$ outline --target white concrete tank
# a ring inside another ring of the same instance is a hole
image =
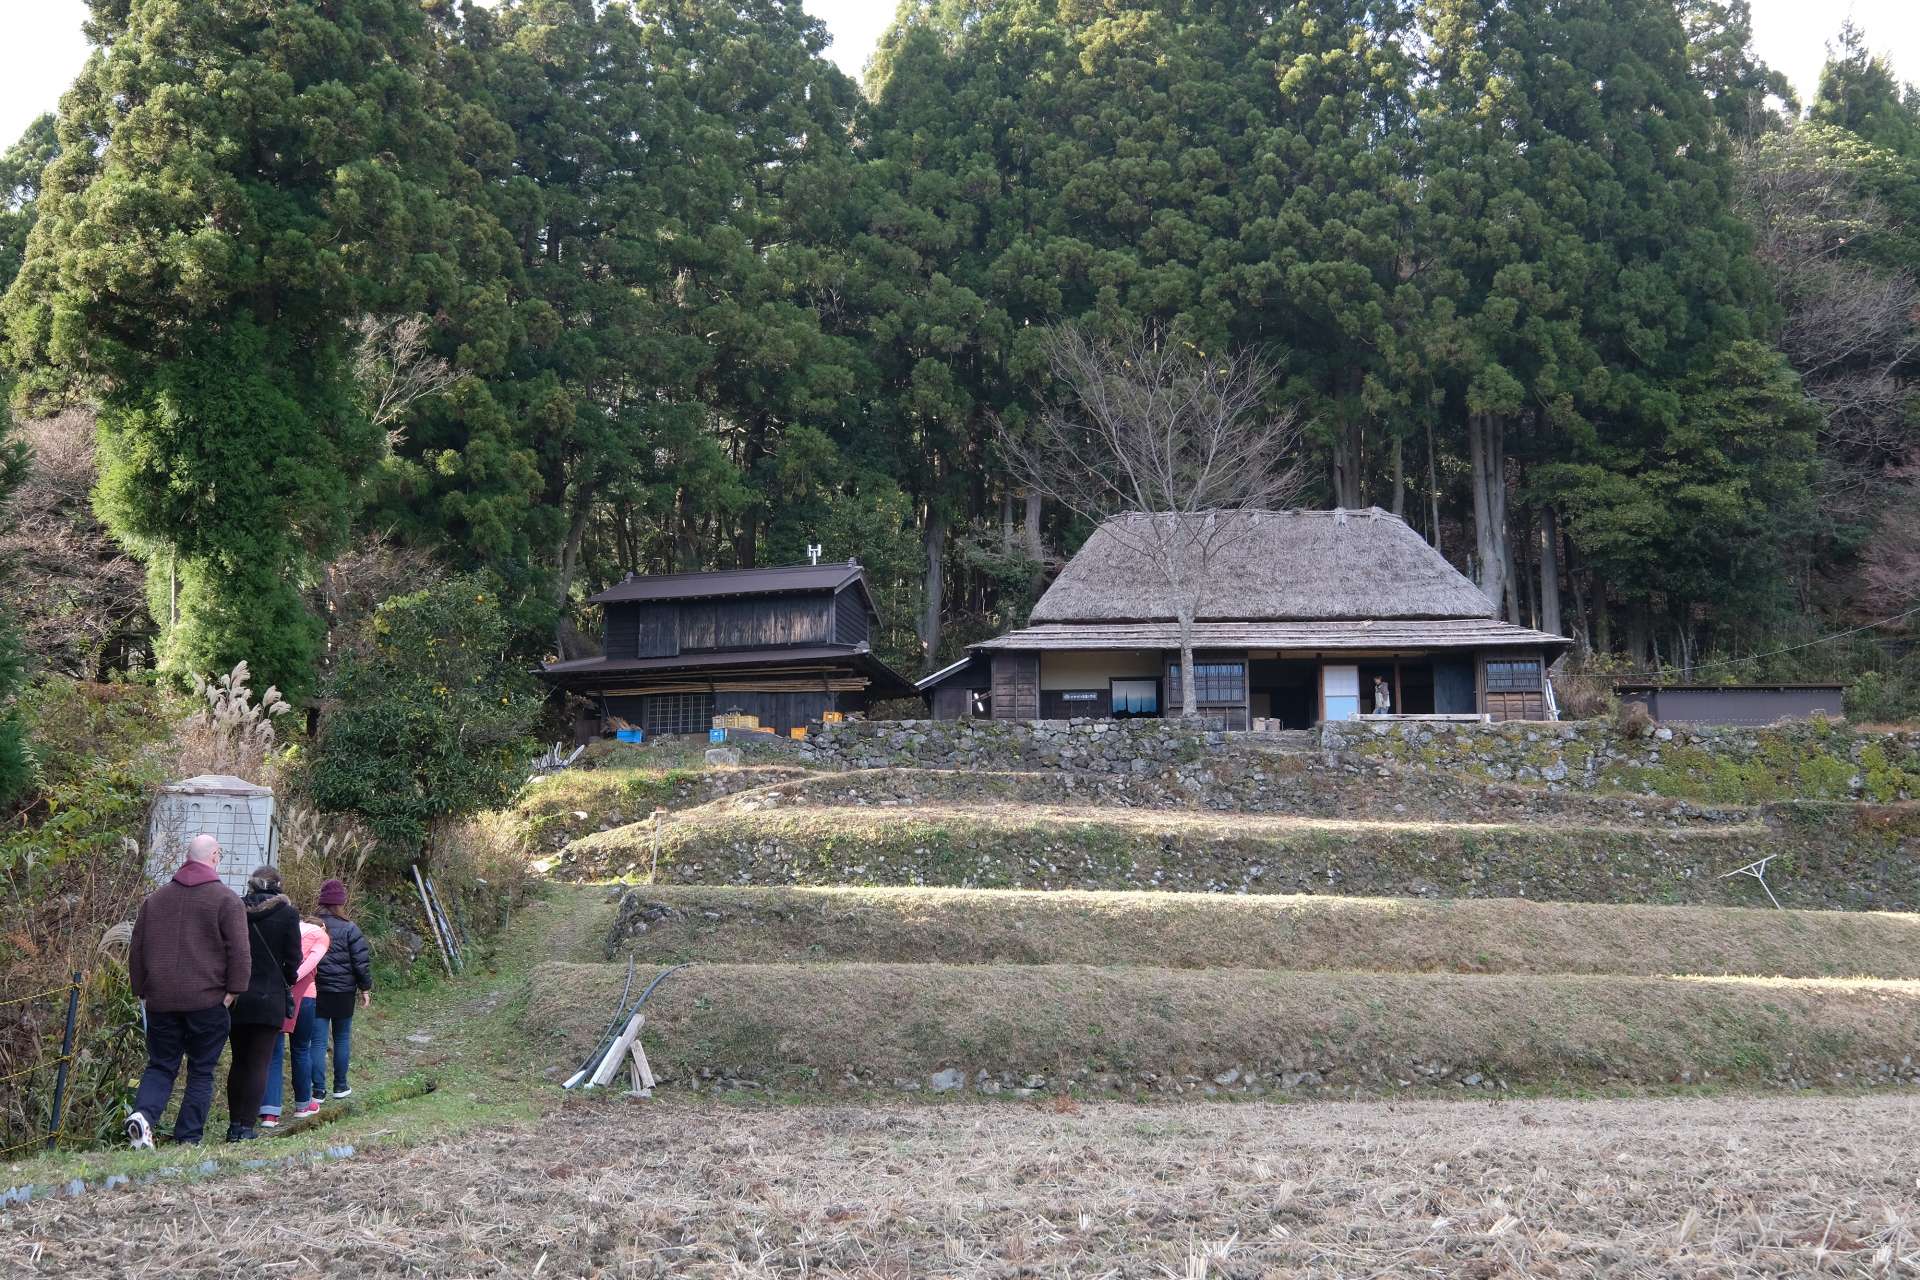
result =
[[[155,800],[150,821],[147,870],[154,882],[164,882],[184,859],[186,843],[202,831],[219,840],[223,853],[219,867],[220,880],[238,893],[244,893],[248,877],[257,866],[273,862],[278,848],[272,790],[228,775],[203,775],[166,785]]]

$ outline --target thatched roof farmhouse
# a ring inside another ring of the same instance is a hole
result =
[[[1544,669],[1569,640],[1500,621],[1494,603],[1401,520],[1376,508],[1363,511],[1223,512],[1183,519],[1215,521],[1215,549],[1198,581],[1181,584],[1180,593],[1197,597],[1194,663],[1202,712],[1235,727],[1302,727],[1322,719],[1374,714],[1546,719],[1551,710]],[[989,715],[995,718],[1156,715],[1179,706],[1177,597],[1144,550],[1156,531],[1145,523],[1176,518],[1129,515],[1107,520],[1068,564],[1033,609],[1030,627],[975,645],[968,658],[919,682],[938,716]]]

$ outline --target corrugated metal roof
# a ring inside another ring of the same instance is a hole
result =
[[[1197,649],[1246,649],[1307,651],[1483,648],[1508,647],[1564,649],[1572,644],[1566,638],[1487,618],[1277,622],[1202,622],[1194,624],[1193,641]],[[1053,624],[1031,627],[973,646],[982,651],[1173,650],[1180,646],[1178,624],[1149,622],[1120,624]]]
[[[923,692],[938,684],[950,676],[963,670],[976,661],[978,655],[971,652],[964,657],[915,681],[915,687]]]
[[[824,591],[835,591],[858,580],[864,589],[864,571],[855,561],[831,564],[778,566],[761,568],[633,577],[589,598],[589,603],[653,601]]]

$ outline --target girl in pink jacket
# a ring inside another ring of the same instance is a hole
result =
[[[315,974],[330,945],[330,936],[324,926],[301,921],[301,958],[296,980],[290,992],[294,1014],[285,1021],[282,1031],[292,1033],[292,1062],[295,1102],[294,1119],[317,1114],[320,1109],[319,1096],[313,1089],[310,1056],[315,1020]],[[284,1094],[284,1064],[287,1038],[284,1033],[276,1039],[259,1119],[260,1127],[271,1128],[279,1126]]]

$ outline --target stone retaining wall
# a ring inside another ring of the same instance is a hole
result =
[[[1856,800],[1887,804],[1920,796],[1920,733],[1868,734],[1816,721],[1754,728],[1660,725],[1630,733],[1608,719],[1553,723],[1455,724],[1440,722],[1329,722],[1319,735],[1328,762],[1389,764],[1416,771],[1447,773],[1478,781],[1530,783],[1546,787],[1686,798],[1726,804],[1754,804],[1786,800]]]
[[[1227,734],[1193,728],[1171,719],[1095,719],[1016,721],[965,719],[957,720],[856,721],[816,726],[802,745],[805,757],[818,764],[843,770],[904,766],[1014,770],[1059,768],[1096,773],[1153,773],[1171,764],[1197,762],[1224,745]]]
[[[1606,719],[1559,723],[1335,722],[1318,729],[1318,749],[1291,753],[1300,771],[1366,775],[1381,768],[1455,778],[1467,784],[1520,783],[1559,792],[1580,791],[1663,797],[1727,805],[1752,805],[1785,800],[1854,800],[1884,804],[1920,798],[1920,733],[1868,734],[1821,722],[1749,728],[1660,725],[1633,733]],[[1248,768],[1258,770],[1275,741],[1258,734],[1224,734],[1168,719],[1051,721],[858,721],[818,727],[802,748],[808,761],[833,769],[920,768],[1012,770],[1061,770],[1110,775],[1186,774],[1236,753],[1254,753]]]

